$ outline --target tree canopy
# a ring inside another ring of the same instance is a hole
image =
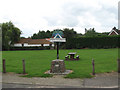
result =
[[[15,27],[13,23],[10,21],[11,22],[2,23],[0,24],[0,28],[2,32],[2,45],[3,49],[8,49],[10,45],[14,44],[15,42],[19,41],[21,32],[19,28]]]
[[[52,31],[46,30],[48,31],[40,31],[40,29],[38,33],[34,33],[33,36],[30,37],[33,39],[38,39],[51,38],[54,31],[58,29],[56,29]],[[67,38],[71,38],[77,36],[77,32],[75,31],[73,30],[75,29],[64,28],[63,30],[59,29],[60,30],[63,32],[63,37]]]
[[[94,28],[91,28],[87,30],[85,27],[85,36],[95,36],[97,33]]]
[[[88,37],[101,36],[108,36],[109,32],[105,32],[101,33],[96,32],[94,28],[86,29],[85,27],[85,32],[84,36]]]
[[[44,30],[40,31],[40,29],[38,33],[34,33],[33,36],[30,37],[33,39],[39,39],[50,38],[52,36],[52,32],[48,30],[46,31],[42,31]]]

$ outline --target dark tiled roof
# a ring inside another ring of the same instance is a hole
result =
[[[51,42],[45,39],[33,39],[28,38],[24,39],[20,39],[20,41],[16,43],[21,43],[21,44],[25,43],[32,44],[53,44]]]
[[[120,30],[116,29],[115,31],[120,35]]]

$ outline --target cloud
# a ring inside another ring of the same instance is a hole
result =
[[[57,14],[55,18],[51,16],[48,16],[47,19],[45,18],[48,22],[49,25],[52,26],[56,25],[59,26],[59,25],[63,25],[67,27],[79,27],[86,28],[95,27],[98,32],[101,32],[110,31],[113,26],[117,26],[117,2],[113,2],[113,0],[109,0],[109,1],[107,0],[104,4],[104,1],[96,0],[98,1],[94,0],[92,1],[94,2],[92,2],[88,0],[74,0],[76,1],[70,0],[69,2],[65,2],[61,7],[62,11],[58,16]],[[83,30],[79,31],[77,32],[82,32],[83,34]],[[56,21],[60,21],[60,23],[59,23]],[[108,4],[109,2],[109,6]]]
[[[84,33],[84,28],[90,28],[94,27],[95,28],[97,32],[101,32],[110,31],[112,27],[116,26],[117,28],[118,8],[118,0],[3,0],[1,1],[0,10],[1,14],[0,15],[0,23],[5,22],[12,21],[15,25],[16,26],[21,29],[23,33],[22,36],[30,36],[34,33],[36,33],[40,30],[52,30],[58,28],[73,28],[79,33]]]

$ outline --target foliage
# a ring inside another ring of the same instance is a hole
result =
[[[36,34],[37,33],[33,34],[34,35],[30,37],[33,39],[39,39],[50,38],[55,34],[53,33],[58,32],[56,30],[58,29],[56,29],[52,31],[47,30],[46,32],[44,31],[40,31]],[[64,28],[63,30],[59,29],[61,32],[62,30],[61,35],[62,35],[66,38],[68,39],[74,37],[78,36],[77,35],[77,32],[73,30],[75,29]],[[62,34],[62,32],[63,32],[63,33]]]
[[[77,36],[77,32],[75,31],[73,30],[75,29],[64,28],[66,29],[63,29],[64,36],[66,39],[73,38]]]
[[[10,22],[2,23],[0,26],[0,27],[2,31],[2,42],[3,40],[2,45],[3,49],[9,49],[9,46],[13,44],[18,41],[19,41],[21,32],[19,28],[15,27],[11,21]]]
[[[25,39],[25,37],[20,37],[20,39]]]
[[[91,28],[87,30],[85,27],[85,36],[94,36],[98,33],[93,29],[95,28]]]
[[[50,49],[50,46],[47,46],[43,47],[45,46],[41,47],[43,46],[30,47],[15,47],[13,46],[12,48],[12,46],[8,49],[12,51],[17,50],[46,50]]]
[[[120,37],[120,36],[103,36],[99,37],[98,36],[94,37],[86,37],[72,38],[68,40],[65,44],[67,49],[72,49],[75,48],[73,49],[86,48],[112,48],[119,47],[119,41],[118,41]]]
[[[108,36],[109,34],[109,32],[102,32],[104,33],[100,33],[102,34],[98,36],[100,36],[105,35],[103,36]]]
[[[94,28],[91,28],[87,30],[85,27],[85,34],[78,33],[75,31],[74,31],[73,27],[72,29],[66,28],[62,29],[57,29],[63,32],[63,34],[62,34],[64,37],[65,38],[68,40],[71,38],[85,37],[89,37],[102,36],[108,36],[109,32],[105,32],[101,33],[96,32]],[[58,30],[56,29],[52,31],[46,30],[48,31],[39,31],[38,33],[34,33],[33,36],[30,37],[33,39],[40,39],[49,38],[53,37],[53,36],[55,32],[55,30]]]
[[[108,72],[117,71],[117,63],[118,53],[118,49],[74,49],[70,50],[60,50],[59,53],[61,61],[62,60],[64,60],[66,55],[70,52],[77,52],[77,54],[75,54],[80,56],[80,60],[78,61],[65,61],[65,65],[66,69],[71,70],[72,68],[73,72],[73,73],[66,75],[67,78],[87,78],[91,77],[90,73],[92,73],[92,57],[95,61],[95,72],[97,73],[101,73]],[[26,72],[28,73],[27,77],[36,77],[34,76],[41,77],[45,77],[50,75],[44,75],[44,71],[45,73],[48,69],[49,71],[51,66],[51,61],[56,59],[57,54],[56,56],[57,51],[55,50],[39,50],[35,51],[31,50],[33,51],[3,51],[2,57],[5,59],[6,59],[6,71],[9,72],[22,73],[23,70],[22,65],[22,60],[25,59],[26,67]]]
[[[85,27],[85,32],[84,36],[86,37],[90,37],[101,36],[108,36],[109,32],[105,32],[101,33],[96,32],[94,28],[91,28],[87,30]]]
[[[32,34],[34,35],[30,37],[33,39],[38,39],[51,38],[52,36],[52,31],[51,33],[48,29],[45,33],[45,31],[40,31],[36,34],[37,33]]]

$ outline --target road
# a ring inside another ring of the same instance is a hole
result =
[[[22,77],[18,77],[21,75],[12,73],[7,73],[2,75],[2,87],[5,88],[117,88],[118,86],[118,74],[115,72],[111,73],[98,74],[93,78],[77,79],[68,79],[62,78],[65,76],[63,75],[56,75],[51,78],[44,78],[36,77],[30,78]]]

